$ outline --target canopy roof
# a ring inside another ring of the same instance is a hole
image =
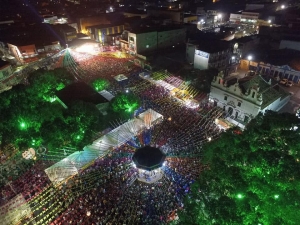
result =
[[[153,147],[149,146],[147,146],[137,149],[132,158],[133,162],[135,163],[137,168],[146,170],[150,171],[158,168],[162,166],[164,161],[166,157],[166,155],[158,148]]]

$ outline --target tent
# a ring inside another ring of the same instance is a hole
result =
[[[90,163],[99,156],[99,151],[85,147],[83,151],[77,151],[68,156],[45,170],[45,172],[51,181],[52,183],[57,184],[74,175],[78,174],[78,171],[82,169],[87,165]]]
[[[31,209],[29,205],[26,201],[22,194],[19,194],[16,196],[7,203],[4,205],[0,207],[0,211],[1,225],[19,224],[19,221],[27,216],[30,216],[31,212]]]
[[[105,155],[111,150],[115,147],[121,146],[138,134],[138,133],[147,128],[158,121],[164,117],[152,109],[149,109],[144,112],[138,115],[138,117],[128,121],[107,133],[96,140],[92,144],[87,146],[81,151],[77,151],[58,162],[45,170],[45,172],[48,176],[51,181],[55,184],[59,183],[79,173],[79,171],[83,169],[89,165],[97,158]]]

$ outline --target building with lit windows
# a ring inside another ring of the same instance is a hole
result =
[[[229,21],[235,23],[251,24],[255,24],[257,23],[259,19],[260,13],[256,12],[245,12],[247,11],[240,13],[231,13],[230,16]]]
[[[122,42],[121,46],[126,49],[125,45],[127,44],[129,53],[134,55],[139,54],[147,53],[149,52],[153,52],[160,49],[164,49],[180,44],[184,44],[186,40],[186,28],[179,27],[172,27],[150,28],[141,28],[131,32],[128,32],[128,40],[123,40],[123,44]]]
[[[88,33],[91,38],[92,39],[98,42],[100,42],[100,44],[106,44],[115,45],[116,42],[115,41],[116,38],[121,35],[124,29],[124,25],[97,25],[95,26],[87,27],[87,29]]]
[[[243,128],[249,121],[261,112],[263,113],[267,110],[279,111],[290,100],[291,94],[286,92],[279,86],[277,82],[274,82],[270,79],[266,80],[262,77],[258,75],[256,76],[248,76],[241,79],[233,78],[224,78],[224,73],[221,71],[214,79],[211,84],[211,91],[209,97],[210,101],[216,106],[222,108],[227,117],[228,121]]]
[[[186,48],[186,59],[189,64],[193,64],[195,69],[203,70],[212,68],[223,69],[229,65],[232,53],[231,48],[231,43],[226,41],[212,40],[214,41],[207,41],[203,42],[199,41],[188,41]]]

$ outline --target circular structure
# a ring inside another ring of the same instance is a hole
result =
[[[158,148],[153,147],[149,146],[144,146],[144,147],[137,149],[132,158],[133,161],[138,169],[140,169],[150,171],[154,170],[162,166],[164,161],[166,157],[166,155]]]

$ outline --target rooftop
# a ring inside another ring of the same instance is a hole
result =
[[[100,25],[88,26],[86,28],[98,29],[101,29],[113,27],[124,25],[125,24],[98,24]]]
[[[158,32],[170,31],[171,30],[183,29],[183,27],[179,26],[159,26],[157,27],[143,27],[135,28],[130,32],[132,33],[139,34],[143,33]]]
[[[245,43],[258,39],[258,35],[250,35],[252,36],[247,36],[232,40],[234,42],[241,43]]]
[[[225,50],[226,50],[230,47],[230,43],[227,41],[216,40],[212,40],[210,41],[198,41],[198,50],[203,51],[209,53],[214,53],[219,52]]]
[[[160,149],[154,147],[148,146],[144,146],[144,147],[137,149],[132,158],[133,162],[135,163],[137,168],[146,170],[150,171],[155,169],[161,167],[164,161],[166,156],[165,155]]]
[[[266,80],[266,79],[259,75],[257,76],[248,76],[238,80],[240,88],[241,88],[244,94],[251,88],[256,88],[260,87],[258,93],[262,95],[262,98],[263,102],[261,108],[263,109],[279,98],[285,97],[290,93],[288,93],[281,88],[277,83],[272,83],[272,80]]]
[[[265,60],[266,63],[269,63],[273,65],[280,66],[287,65],[291,67],[291,68],[295,70],[300,71],[300,51],[289,49],[281,49],[277,50],[269,51],[269,52]]]
[[[56,93],[57,97],[68,106],[69,105],[73,102],[76,101],[90,102],[96,105],[102,103],[106,103],[109,101],[101,95],[90,86],[87,84],[83,82],[75,82],[61,90]]]

